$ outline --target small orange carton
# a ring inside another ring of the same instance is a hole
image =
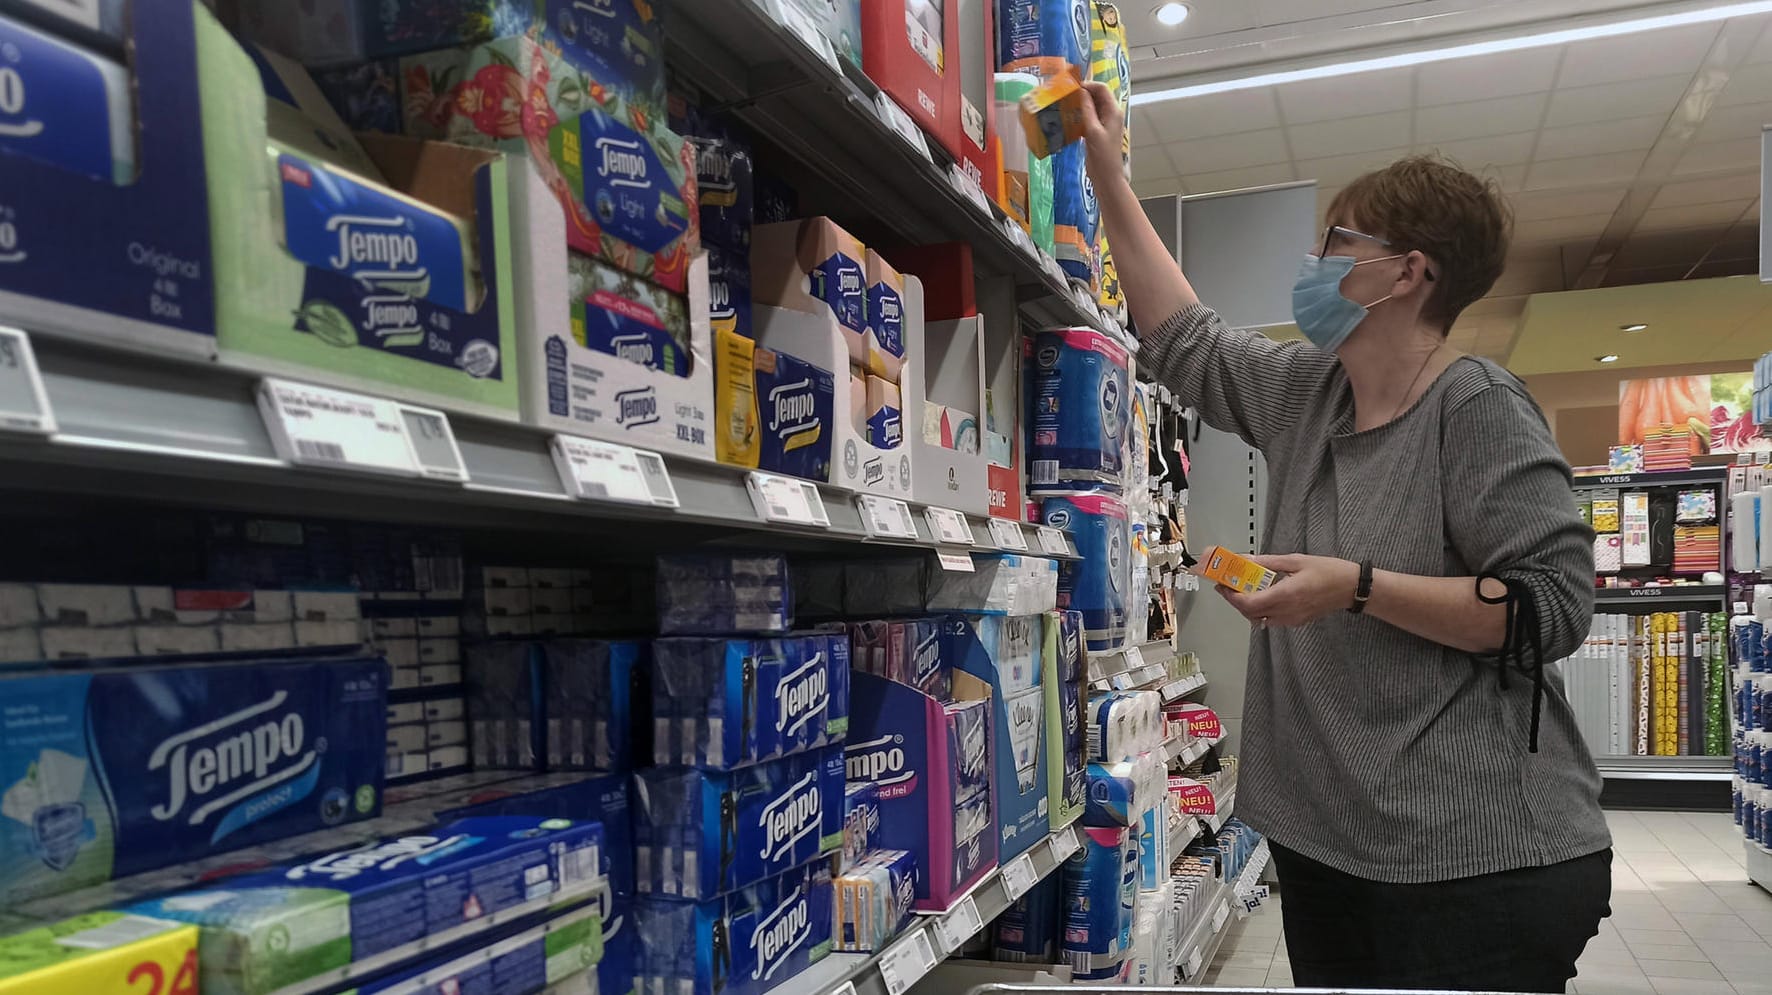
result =
[[[1082,85],[1082,74],[1079,68],[1061,60],[1048,58],[1039,60],[1040,85],[1020,97],[1020,119],[1030,152],[1037,158],[1046,158],[1065,146],[1081,138],[1083,133],[1083,102],[1089,98]]]
[[[1241,593],[1252,593],[1269,587],[1279,579],[1279,574],[1246,557],[1217,546],[1213,546],[1204,551],[1194,569],[1195,573],[1222,586]]]

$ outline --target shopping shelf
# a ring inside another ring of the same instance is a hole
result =
[[[1190,984],[1197,984],[1212,961],[1227,932],[1226,927],[1231,916],[1231,900],[1235,897],[1232,888],[1224,881],[1214,879],[1206,886],[1207,894],[1200,907],[1202,911],[1175,946],[1173,963],[1181,972],[1183,979]]]
[[[1199,836],[1202,828],[1201,822],[1195,816],[1184,816],[1170,833],[1168,852],[1172,861],[1179,859],[1186,846]]]
[[[1136,352],[1136,342],[1086,294],[1073,288],[1053,263],[926,138],[867,77],[833,52],[829,42],[813,32],[804,36],[790,28],[784,0],[701,0],[675,8],[667,24],[667,51],[675,74],[701,91],[706,102],[741,119],[761,140],[782,150],[816,178],[821,202],[841,220],[867,220],[909,245],[962,240],[971,246],[978,275],[1013,277],[1022,314],[1035,326],[1088,326],[1114,337]]]
[[[828,485],[815,487],[830,528],[787,525],[760,520],[741,469],[665,455],[662,463],[679,503],[677,507],[578,498],[566,490],[549,449],[555,433],[536,428],[457,415],[446,416],[467,480],[460,482],[342,471],[295,464],[280,457],[258,400],[261,376],[222,365],[160,360],[37,335],[31,341],[58,431],[47,438],[0,433],[0,482],[41,492],[113,495],[125,490],[136,499],[230,507],[272,513],[396,520],[404,524],[466,527],[523,525],[589,530],[592,522],[652,521],[679,527],[673,535],[691,541],[742,533],[768,533],[779,547],[816,548],[835,543],[955,549],[933,533],[920,504],[906,503],[915,540],[870,538],[856,495]],[[986,518],[965,515],[976,553],[1002,550]],[[1075,549],[1061,532],[1065,555],[1045,554],[1036,528],[1018,525],[1028,553],[1071,560]]]
[[[1236,787],[1233,783],[1231,788],[1222,799],[1216,799],[1216,810],[1213,814],[1203,817],[1203,821],[1211,831],[1216,832],[1223,828],[1224,823],[1232,817],[1236,795]]]
[[[1166,764],[1178,763],[1182,766],[1187,766],[1197,760],[1219,741],[1182,736],[1173,738],[1165,743],[1162,752]]]
[[[1161,688],[1164,703],[1168,704],[1194,693],[1208,685],[1208,680],[1204,674],[1195,674],[1167,684]]]
[[[1772,890],[1772,852],[1753,840],[1744,838],[1745,854],[1745,869],[1750,879],[1765,889]]]
[[[1246,909],[1252,909],[1259,906],[1261,896],[1257,895],[1261,875],[1269,863],[1271,854],[1268,842],[1263,838],[1245,863],[1234,884],[1234,891],[1238,899]]]
[[[1071,855],[1083,846],[1080,826],[1073,824],[1056,832],[987,876],[971,893],[942,914],[920,916],[880,952],[872,954],[831,954],[796,979],[790,987],[807,995],[900,995],[1005,911],[1014,900],[1055,871]]]
[[[1691,584],[1687,585],[1668,585],[1622,588],[1600,588],[1595,591],[1596,605],[1612,605],[1647,602],[1719,602],[1728,596],[1728,587],[1724,585]]]

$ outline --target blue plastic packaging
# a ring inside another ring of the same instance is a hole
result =
[[[546,714],[547,767],[551,770],[629,771],[634,765],[635,714],[643,714],[648,698],[645,689],[644,645],[638,642],[582,639],[549,640],[542,648]]]
[[[1117,499],[1103,494],[1047,498],[1042,504],[1042,519],[1046,525],[1071,534],[1081,559],[1059,563],[1058,608],[1081,612],[1085,641],[1090,650],[1110,650],[1124,644],[1128,630],[1131,551],[1127,507]]]
[[[1084,328],[1041,332],[1028,340],[1028,374],[1030,494],[1076,491],[1119,492],[1124,469],[1122,457],[1129,421],[1128,357],[1123,347],[1105,335]]]
[[[1046,714],[1043,678],[1044,616],[956,615],[946,621],[943,654],[953,665],[954,693],[958,699],[988,698],[992,708],[994,779],[1000,846],[999,861],[1008,861],[1043,839],[1050,833],[1048,761],[1045,740]]]
[[[752,159],[749,150],[733,142],[715,138],[696,137],[691,139],[697,150],[697,188],[700,207],[701,236],[704,246],[718,245],[742,256],[748,253],[754,216]]]
[[[848,643],[840,634],[814,633],[779,639],[746,639],[664,638],[652,645],[653,754],[655,762],[718,769],[732,769],[842,741],[849,727],[849,682]]]
[[[778,634],[788,631],[794,623],[791,581],[785,558],[778,554],[677,554],[658,557],[656,581],[659,632],[664,635]]]
[[[1084,848],[1067,860],[1060,870],[1065,904],[1063,950],[1077,980],[1098,980],[1115,978],[1129,955],[1137,892],[1137,849],[1135,836],[1125,827],[1090,827],[1083,829]]]
[[[638,985],[641,991],[664,991],[679,995],[756,995],[789,984],[806,969],[829,954],[832,948],[833,912],[832,880],[826,862],[820,861],[716,898],[697,903],[648,897],[634,903],[640,952]]]

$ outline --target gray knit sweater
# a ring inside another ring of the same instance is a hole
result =
[[[1370,616],[1338,612],[1303,627],[1255,629],[1251,635],[1237,811],[1251,826],[1292,850],[1351,875],[1392,883],[1431,882],[1558,862],[1605,849],[1611,840],[1598,802],[1601,782],[1556,674],[1547,668],[1537,753],[1528,752],[1533,681],[1515,670],[1503,686],[1496,665],[1410,634]],[[1588,633],[1594,601],[1593,533],[1576,512],[1569,470],[1538,407],[1518,380],[1488,360],[1460,358],[1438,377],[1411,409],[1385,426],[1356,433],[1352,389],[1337,359],[1306,345],[1230,329],[1208,307],[1194,306],[1174,315],[1144,340],[1139,359],[1146,372],[1199,410],[1208,425],[1236,434],[1265,454],[1270,476],[1264,552],[1335,556],[1417,576],[1472,576],[1491,572],[1526,582],[1540,618],[1543,656],[1547,664],[1575,652]]]

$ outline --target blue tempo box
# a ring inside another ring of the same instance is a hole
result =
[[[777,639],[666,638],[653,641],[652,654],[653,757],[657,764],[732,769],[842,741],[850,724],[848,639],[841,634],[814,633]]]
[[[845,769],[842,748],[829,748],[728,772],[678,768],[652,768],[635,774],[633,804],[636,886],[639,893],[691,899],[706,898],[746,886],[808,862],[841,847],[844,821]]]
[[[374,995],[396,989],[412,991],[411,984],[422,982],[421,992],[484,995],[530,995],[583,974],[594,966],[598,968],[599,995],[626,995],[628,989],[613,990],[602,987],[601,961],[609,955],[601,924],[601,909],[588,909],[578,915],[563,916],[549,924],[550,928],[540,935],[524,936],[539,927],[494,930],[491,936],[476,936],[472,944],[456,944],[420,963],[376,977],[351,989],[351,995]]]
[[[833,950],[833,890],[829,867],[822,860],[723,896],[697,903],[657,898],[642,899],[634,903],[640,950],[639,990],[667,991],[677,995],[755,995],[785,985]]]
[[[759,469],[769,472],[781,473],[817,481],[830,481],[834,438],[835,384],[832,372],[788,353],[757,347],[753,353],[754,395],[760,422]]]
[[[475,769],[517,769],[540,770],[547,753],[545,698],[541,644],[525,641],[468,643],[463,649],[462,677],[470,722],[470,753]]]
[[[751,281],[748,255],[741,251],[729,251],[717,245],[704,245],[708,257],[710,317],[714,331],[730,331],[754,340]]]
[[[600,824],[528,817],[485,817],[459,820],[428,831],[363,844],[268,871],[234,877],[207,888],[140,903],[130,910],[145,916],[194,923],[202,927],[202,990],[209,995],[262,995],[444,931],[485,915],[532,904],[541,912],[551,897],[591,892],[602,880],[598,871],[604,839]]]
[[[544,701],[546,712],[546,762],[549,770],[627,771],[634,766],[635,713],[646,703],[644,654],[646,646],[640,642],[581,639],[553,639],[542,646]]]
[[[131,51],[129,91],[122,95],[122,113],[128,114],[133,95],[136,127],[126,129],[134,174],[126,185],[113,182],[109,162],[102,178],[82,169],[25,155],[0,155],[0,318],[40,332],[107,341],[146,350],[173,350],[208,357],[215,353],[211,241],[194,29],[201,3],[170,0],[118,27]],[[91,133],[64,153],[83,157],[96,150],[89,141],[112,133],[95,128],[80,107],[115,107],[114,86],[70,45],[67,52],[16,70],[31,101],[17,117],[39,116],[53,110],[82,115],[62,122],[83,125]],[[24,53],[23,31],[0,22],[0,40]],[[0,114],[0,123],[24,124],[12,114]]]
[[[388,667],[379,657],[285,662],[273,660],[55,673],[15,677],[0,683],[0,774],[6,818],[0,819],[0,895],[9,901],[56,894],[228,850],[379,815],[383,783]]]
[[[438,810],[434,818],[441,823],[473,818],[516,816],[601,823],[605,844],[600,872],[608,876],[612,890],[619,895],[632,895],[635,886],[631,856],[633,843],[629,777],[624,774],[587,775],[580,773],[555,773],[527,776],[487,785],[471,793],[461,804]]]
[[[740,255],[748,255],[754,213],[752,157],[749,150],[734,142],[720,138],[692,137],[697,153],[697,189],[700,208],[701,237],[704,245],[720,246]]]
[[[946,619],[943,655],[952,665],[955,698],[989,698],[993,712],[994,789],[1001,850],[998,859],[1007,862],[1050,834],[1048,758],[1045,742],[1046,707],[1043,683],[1044,616],[954,615]]]

